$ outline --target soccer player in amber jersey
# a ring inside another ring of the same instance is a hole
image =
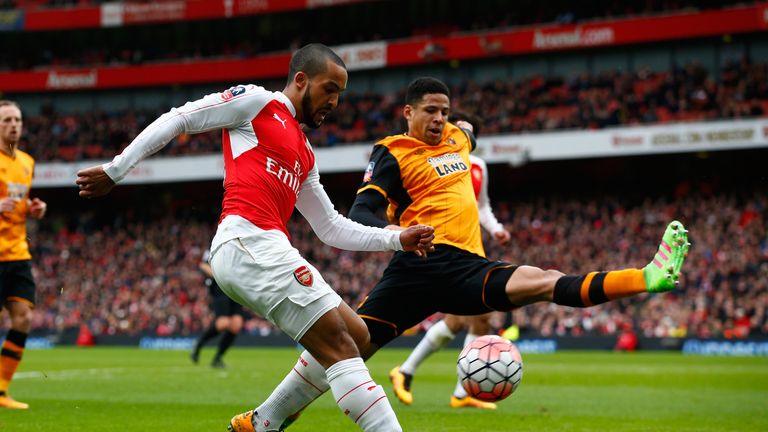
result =
[[[29,404],[16,401],[9,396],[8,387],[23,356],[26,342],[31,326],[31,316],[35,301],[35,285],[31,270],[31,259],[26,230],[26,218],[42,219],[48,206],[38,198],[30,199],[29,195],[34,171],[34,161],[31,156],[17,148],[22,130],[22,115],[19,107],[14,101],[0,100],[0,307],[9,311],[11,326],[0,351],[0,408],[27,409]]]
[[[389,374],[395,394],[402,403],[409,405],[413,403],[413,395],[411,391],[412,382],[417,368],[432,354],[447,345],[462,330],[466,329],[467,333],[464,342],[464,347],[480,336],[489,334],[491,329],[490,321],[492,312],[480,315],[463,317],[458,315],[447,314],[439,321],[430,327],[403,364],[392,369]],[[497,219],[493,213],[488,195],[488,170],[485,162],[480,157],[470,154],[470,167],[473,189],[477,202],[480,225],[497,241],[503,246],[509,242],[511,235]],[[497,409],[496,403],[478,400],[467,394],[458,379],[449,403],[452,408],[468,408]],[[449,121],[459,127],[468,130],[478,137],[480,129],[480,119],[467,113],[455,112],[450,115]]]
[[[471,181],[469,155],[476,145],[472,133],[446,121],[451,107],[448,86],[435,78],[418,78],[408,86],[403,113],[409,125],[406,133],[385,138],[375,144],[363,181],[350,212],[350,218],[367,225],[376,226],[427,224],[435,227],[434,251],[427,258],[396,252],[378,283],[356,311],[365,321],[370,335],[359,347],[364,358],[369,358],[379,349],[411,327],[436,312],[464,315],[477,315],[496,310],[505,311],[542,301],[573,307],[588,307],[617,299],[644,293],[665,292],[675,288],[688,247],[687,232],[679,221],[672,221],[666,228],[660,245],[652,261],[642,269],[631,268],[615,271],[595,271],[579,275],[567,275],[558,271],[486,259],[482,245],[478,212]],[[303,380],[293,379],[290,373],[257,410],[273,424],[282,424],[329,388],[322,365],[303,352],[294,370],[300,371]],[[384,221],[375,214],[385,207],[388,219]]]
[[[80,170],[77,181],[82,198],[105,195],[144,158],[159,150],[178,134],[222,129],[225,176],[221,219],[212,243],[210,264],[217,283],[227,295],[266,318],[306,348],[326,375],[341,411],[365,431],[402,431],[382,387],[373,382],[357,347],[367,335],[365,324],[290,243],[287,223],[294,209],[298,209],[322,241],[337,248],[356,250],[409,250],[423,256],[432,248],[433,228],[422,225],[388,230],[361,225],[339,215],[321,185],[314,153],[300,125],[319,128],[327,114],[337,106],[340,94],[346,87],[348,77],[344,61],[329,48],[320,44],[310,44],[296,51],[291,59],[286,87],[280,92],[271,92],[255,85],[239,86],[190,102],[163,115],[138,135],[127,148],[110,163]],[[230,419],[229,430],[236,432],[273,430],[278,426],[251,410]]]

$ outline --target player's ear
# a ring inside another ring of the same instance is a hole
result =
[[[411,120],[411,118],[413,114],[413,108],[411,105],[407,104],[406,104],[403,109],[403,115],[406,120]]]
[[[300,90],[307,86],[309,82],[309,78],[307,74],[306,73],[302,71],[298,71],[294,76],[293,80],[296,87]]]

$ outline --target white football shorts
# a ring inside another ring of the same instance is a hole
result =
[[[282,232],[271,230],[266,231],[256,228],[257,232],[223,241],[212,252],[210,263],[217,283],[229,297],[269,320],[296,341],[300,340],[309,328],[323,315],[340,304],[342,299],[327,283],[316,269],[303,258]]]

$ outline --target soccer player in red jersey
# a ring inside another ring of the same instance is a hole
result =
[[[292,55],[287,83],[282,92],[271,92],[255,85],[237,86],[176,108],[163,115],[141,132],[124,151],[109,163],[78,171],[77,185],[83,198],[105,195],[144,158],[157,151],[179,134],[222,129],[225,176],[222,212],[217,232],[212,242],[210,263],[217,283],[227,295],[265,317],[307,349],[302,361],[319,365],[323,370],[340,409],[365,431],[398,431],[402,430],[381,386],[373,382],[357,347],[369,337],[365,324],[324,280],[318,271],[291,246],[287,223],[294,208],[298,209],[322,241],[337,248],[369,251],[392,250],[412,251],[421,257],[431,250],[434,229],[420,223],[405,229],[372,228],[350,221],[336,211],[320,183],[314,153],[299,124],[316,129],[335,106],[347,83],[347,72],[343,61],[329,48],[320,44],[309,44]],[[229,430],[240,432],[275,430],[279,427],[252,410],[236,416],[230,421]],[[301,374],[295,369],[291,379],[302,380]]]

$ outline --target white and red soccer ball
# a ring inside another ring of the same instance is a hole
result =
[[[520,384],[523,374],[523,362],[519,351],[515,345],[500,336],[490,335],[477,338],[462,350],[457,363],[457,372],[463,387],[470,396],[483,401],[492,402],[501,400],[512,394]]]

